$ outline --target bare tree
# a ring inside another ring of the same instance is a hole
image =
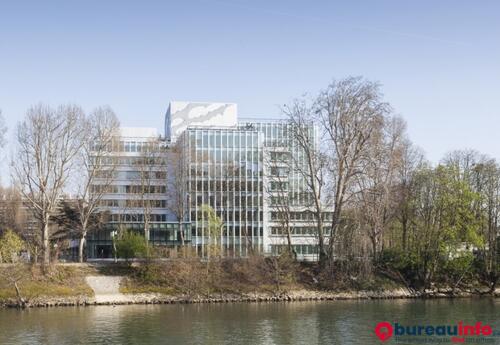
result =
[[[289,152],[272,151],[274,152],[267,152],[265,159],[266,162],[265,167],[272,167],[270,172],[268,172],[268,183],[266,183],[264,189],[269,198],[272,211],[276,213],[276,217],[280,225],[280,235],[284,233],[286,237],[288,250],[296,258],[297,254],[292,244],[291,231],[291,207],[293,197],[289,190],[289,183],[288,174],[291,169],[291,161]],[[282,171],[283,168],[287,171]]]
[[[17,182],[23,195],[37,220],[39,221],[43,252],[43,262],[46,266],[50,261],[50,237],[49,226],[70,173],[82,143],[81,136],[81,125],[84,114],[80,107],[73,105],[61,106],[56,110],[42,104],[40,104],[29,109],[24,120],[17,126],[17,156],[12,160],[13,172],[13,180]]]
[[[343,207],[354,191],[354,179],[356,175],[363,173],[362,162],[367,154],[370,138],[372,134],[391,110],[390,106],[382,100],[382,95],[377,83],[367,81],[359,77],[348,77],[350,78],[332,82],[318,97],[315,104],[315,112],[324,132],[325,146],[328,150],[329,166],[333,191],[333,216],[329,242],[328,255],[332,260],[334,253],[334,245],[338,229],[341,223]]]
[[[11,265],[8,270],[4,269],[0,269],[0,278],[6,282],[10,285],[15,289],[18,306],[23,308],[29,305],[29,301],[24,298],[21,291],[20,286],[21,282],[29,279],[29,271],[23,263],[18,262]]]
[[[98,211],[101,199],[107,191],[114,180],[115,166],[111,155],[113,142],[117,137],[117,132],[119,128],[119,122],[113,110],[109,107],[100,107],[87,117],[84,123],[82,130],[84,137],[79,157],[78,176],[79,181],[77,191],[77,200],[76,204],[78,220],[79,248],[78,254],[79,262],[83,262],[83,253],[85,241],[89,227],[89,223]],[[98,183],[100,188],[91,188]]]
[[[6,127],[4,119],[2,115],[2,111],[0,108],[0,148],[2,148],[5,144],[5,135],[7,131],[7,127]]]
[[[296,100],[290,105],[285,107],[283,111],[288,118],[289,126],[291,133],[291,141],[292,150],[297,151],[291,156],[292,162],[292,171],[298,173],[305,181],[306,187],[298,197],[304,199],[307,205],[311,207],[314,215],[315,224],[318,241],[319,260],[321,264],[324,264],[327,257],[326,244],[324,231],[325,215],[327,208],[326,192],[327,164],[326,158],[320,150],[315,134],[314,121],[314,109],[306,104],[306,100]]]
[[[363,169],[364,173],[356,176],[359,193],[357,195],[359,202],[357,205],[362,222],[365,226],[367,233],[372,245],[372,254],[375,259],[379,251],[382,250],[385,229],[395,216],[396,204],[396,190],[397,172],[402,162],[403,146],[406,125],[401,118],[393,117],[382,124],[381,128],[375,129],[369,141],[368,154],[364,163]]]
[[[23,206],[22,202],[21,193],[16,188],[12,187],[0,187],[0,237],[4,231],[8,229],[12,230],[16,233],[21,235],[24,228],[25,212],[23,212]]]
[[[409,139],[405,139],[402,143],[401,154],[401,162],[398,168],[397,175],[397,202],[396,217],[401,225],[401,247],[404,252],[407,249],[410,230],[412,226],[412,221],[415,216],[415,207],[411,200],[415,192],[416,183],[415,176],[420,167],[424,164],[424,156],[422,152],[411,143]]]
[[[148,244],[150,237],[150,230],[152,211],[157,200],[152,194],[159,194],[158,188],[166,185],[166,170],[165,147],[160,138],[153,138],[148,141],[142,143],[140,152],[141,156],[137,163],[139,181],[138,189],[141,211],[142,211],[144,235]],[[161,181],[160,185],[157,181]]]
[[[189,209],[189,197],[186,183],[187,175],[187,168],[183,159],[181,140],[176,145],[172,147],[169,153],[170,154],[169,161],[170,163],[167,190],[168,199],[167,204],[168,209],[174,214],[177,219],[181,241],[184,251],[185,239],[185,234],[183,222],[185,219]]]

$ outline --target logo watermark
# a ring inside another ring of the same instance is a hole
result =
[[[409,325],[396,322],[392,323],[387,321],[383,321],[378,323],[375,327],[374,332],[381,342],[385,342],[393,338],[413,343],[444,343],[448,342],[457,343],[494,343],[500,335],[500,332],[495,333],[490,324],[479,322],[468,324],[461,321],[455,324],[445,325],[413,324]]]

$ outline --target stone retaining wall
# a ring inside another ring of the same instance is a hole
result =
[[[293,291],[277,295],[259,293],[239,295],[222,294],[212,295],[207,297],[201,296],[191,296],[183,295],[171,296],[156,294],[132,294],[126,295],[128,300],[104,301],[99,301],[92,297],[82,296],[63,298],[36,298],[23,305],[14,300],[9,300],[0,302],[1,306],[14,308],[27,307],[91,306],[98,305],[116,305],[139,304],[183,304],[206,303],[257,303],[307,301],[361,300],[374,299],[400,299],[423,298],[443,298],[488,297],[500,297],[500,289],[498,289],[492,294],[486,294],[483,292],[463,292],[465,291],[451,293],[451,290],[446,290],[426,291],[421,293],[408,291],[403,289],[383,291],[330,292],[312,291],[307,290]]]

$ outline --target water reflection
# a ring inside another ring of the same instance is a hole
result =
[[[497,317],[499,302],[494,299],[462,299],[458,300],[435,300],[421,301],[405,300],[383,301],[351,301],[253,304],[203,305],[162,305],[37,309],[23,311],[11,310],[0,310],[0,344],[72,344],[227,344],[380,344],[373,334],[373,328],[378,321],[396,321],[401,323],[448,324],[461,320],[472,322],[479,320],[490,323],[499,329]]]

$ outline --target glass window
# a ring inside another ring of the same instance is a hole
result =
[[[215,133],[216,139],[216,147],[221,147],[221,140],[220,131],[218,131]]]
[[[201,147],[206,148],[208,147],[208,132],[204,131],[203,134],[203,146]]]
[[[223,132],[221,138],[221,147],[227,147],[227,133],[225,132]]]
[[[201,138],[202,133],[200,131],[196,131],[195,133],[196,137],[196,145],[198,148],[202,147],[202,136]]]

